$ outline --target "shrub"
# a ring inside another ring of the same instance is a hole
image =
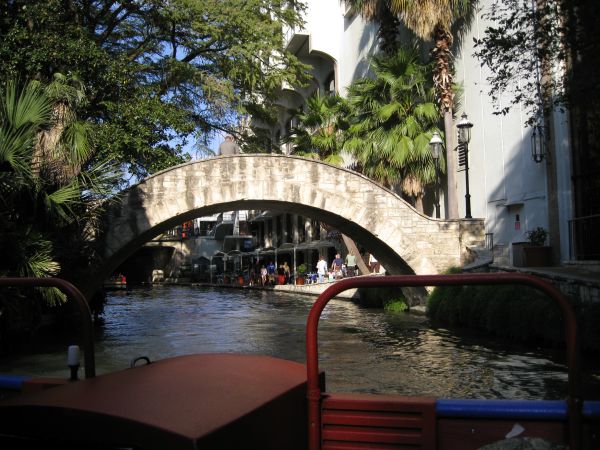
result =
[[[563,341],[563,324],[560,310],[553,302],[538,291],[526,286],[505,285],[507,286],[493,286],[437,287],[430,295],[427,314],[434,321],[452,326],[477,328],[496,335],[524,341],[528,340],[558,343]]]
[[[359,303],[361,306],[378,308],[386,308],[386,304],[398,301],[403,301],[405,305],[405,310],[409,309],[408,303],[404,297],[401,289],[397,287],[383,287],[379,288],[361,288],[358,290],[359,296]]]
[[[538,227],[533,230],[527,232],[527,238],[532,246],[544,246],[548,235],[548,233],[543,227]]]
[[[408,311],[409,307],[405,298],[401,297],[399,298],[391,299],[384,302],[383,306],[386,311],[395,312],[399,312]]]
[[[307,270],[307,268],[306,264],[302,263],[303,264],[298,265],[296,269],[298,274],[302,276],[302,275],[306,274]]]

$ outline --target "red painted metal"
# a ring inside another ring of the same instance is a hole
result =
[[[82,344],[84,352],[84,368],[85,378],[91,378],[95,376],[95,356],[93,336],[93,329],[92,318],[89,306],[84,296],[74,285],[67,281],[57,278],[25,278],[8,277],[4,278],[0,277],[0,286],[31,287],[54,287],[59,289],[75,302],[79,308],[81,316],[82,326]]]
[[[2,446],[2,436],[26,437],[43,442],[43,448],[54,448],[55,442],[82,443],[81,448],[105,448],[181,449],[246,448],[302,450],[307,448],[306,371],[304,364],[265,356],[237,354],[200,354],[175,357],[73,383],[29,394],[25,394],[0,402],[0,448],[10,448]]]
[[[329,394],[323,399],[321,411],[322,427],[322,450],[346,448],[356,446],[367,448],[419,448],[423,450],[436,450],[436,399],[432,397],[406,397],[394,395],[340,394]]]
[[[352,277],[337,282],[329,287],[318,297],[309,314],[307,321],[306,351],[308,387],[307,392],[308,406],[309,450],[318,450],[321,445],[321,403],[324,397],[319,384],[318,349],[318,324],[321,313],[331,298],[348,289],[385,286],[414,287],[460,285],[500,285],[515,284],[526,285],[539,289],[544,292],[558,304],[564,314],[566,346],[568,369],[568,426],[570,449],[581,449],[581,422],[582,400],[580,394],[580,377],[578,339],[575,314],[570,303],[560,291],[548,282],[530,275],[513,273],[486,273],[483,274],[433,275],[410,275],[378,277],[374,276]]]

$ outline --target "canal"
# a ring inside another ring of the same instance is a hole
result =
[[[395,313],[361,307],[348,300],[333,300],[324,311],[319,328],[321,370],[326,370],[328,390],[350,392],[391,393],[445,397],[482,398],[560,399],[566,396],[566,368],[558,356],[542,349],[522,346],[469,333],[462,333],[431,327],[427,318],[418,314]],[[306,317],[314,298],[270,291],[177,286],[157,286],[110,293],[104,315],[105,327],[96,339],[96,365],[99,374],[128,367],[132,358],[145,355],[154,360],[177,355],[202,352],[237,352],[263,354],[303,362],[305,357],[304,334]],[[61,377],[67,376],[65,351],[53,348],[5,360],[0,363],[0,373],[42,374]],[[600,384],[598,370],[587,373],[586,377],[595,387]]]

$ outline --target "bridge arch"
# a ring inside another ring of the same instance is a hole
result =
[[[131,187],[123,193],[120,201],[112,205],[107,212],[104,233],[99,237],[100,261],[93,273],[100,281],[143,244],[163,232],[187,220],[229,210],[255,209],[288,211],[323,221],[360,242],[380,260],[389,273],[435,274],[453,265],[459,265],[468,239],[478,239],[482,233],[483,223],[480,219],[462,220],[441,220],[422,215],[397,195],[358,173],[318,161],[294,156],[257,154],[231,155],[189,162],[160,172]]]

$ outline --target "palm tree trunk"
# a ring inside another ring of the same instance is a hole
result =
[[[384,6],[385,10],[380,17],[380,26],[378,32],[379,44],[382,51],[388,55],[392,55],[398,50],[398,32],[400,28],[400,22],[398,18],[390,12],[388,7]]]
[[[360,254],[358,249],[354,241],[349,237],[342,233],[342,238],[349,252],[353,252],[356,257],[356,263],[358,267],[361,274],[364,275],[368,275],[370,272],[368,268]]]
[[[454,151],[454,138],[453,120],[454,94],[452,89],[453,81],[453,76],[451,68],[452,54],[450,48],[453,39],[451,33],[439,24],[434,30],[435,46],[432,51],[433,56],[435,60],[434,83],[443,114],[446,145],[447,185],[447,218],[452,219],[458,218],[458,208],[456,184],[456,161]]]
[[[52,122],[50,128],[42,130],[38,133],[37,139],[32,158],[32,171],[35,176],[45,178],[52,184],[59,186],[65,185],[81,172],[81,164],[75,163],[62,151],[58,151],[63,134],[70,119],[69,117],[71,112],[68,105],[62,102],[58,102],[53,106],[52,115]]]
[[[421,195],[417,195],[415,198],[415,208],[418,212],[423,213],[424,213],[423,197]]]

